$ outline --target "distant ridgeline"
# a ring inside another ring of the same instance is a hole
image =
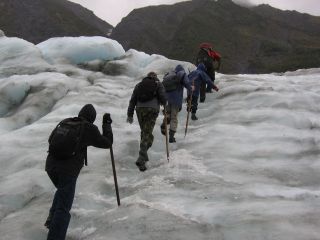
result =
[[[120,42],[126,50],[131,48],[150,53],[157,53],[172,59],[176,59],[194,62],[200,42],[212,42],[215,48],[222,56],[222,64],[221,71],[225,73],[259,73],[280,72],[305,68],[320,67],[320,17],[313,16],[292,11],[283,11],[273,8],[268,5],[262,5],[251,8],[246,8],[235,4],[230,0],[195,0],[171,5],[155,6],[134,10],[118,24],[111,34],[112,38]]]
[[[108,36],[112,30],[112,26],[94,15],[93,12],[86,9],[78,4],[73,3],[66,0],[0,0],[0,27],[8,37],[19,37],[35,44],[46,40],[53,37],[66,36]]]
[[[258,73],[281,72],[305,68],[315,68],[320,67],[320,17],[313,16],[292,11],[283,11],[264,5],[248,8],[237,5],[230,0],[196,0],[178,3],[173,5],[152,6],[134,10],[113,29],[111,25],[98,18],[90,11],[77,4],[64,0],[0,0],[0,27],[9,37],[14,36],[21,38],[36,44],[53,37],[66,36],[110,36],[121,44],[127,50],[132,48],[150,54],[157,53],[172,59],[182,60],[194,63],[199,44],[203,42],[212,42],[216,51],[222,54],[222,65],[220,71],[224,73]]]

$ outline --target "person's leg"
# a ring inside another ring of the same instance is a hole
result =
[[[63,174],[59,174],[58,178],[58,182],[55,184],[57,188],[55,195],[55,201],[54,205],[55,210],[54,210],[52,218],[49,229],[47,240],[64,240],[66,235],[70,220],[71,216],[69,212],[70,212],[73,203],[77,178],[78,177],[67,176]]]
[[[197,116],[196,118],[196,113],[198,105],[198,96],[194,96],[194,94],[192,97],[192,101],[191,106],[192,104],[191,109],[191,114],[192,112],[191,119],[194,120],[198,120]]]
[[[207,69],[207,73],[209,76],[212,82],[216,81],[215,80],[215,71],[213,65],[211,64],[212,67]],[[206,90],[207,93],[212,93],[212,88],[207,85]]]
[[[147,116],[146,121],[144,125],[144,130],[145,134],[143,142],[145,143],[148,148],[148,149],[152,146],[154,138],[153,134],[153,130],[156,122],[156,120],[159,114],[159,111],[153,108],[148,108]]]
[[[147,150],[147,146],[143,145],[142,142],[145,137],[143,136],[145,135],[144,128],[144,122],[146,118],[145,111],[143,111],[143,108],[136,108],[136,112],[139,124],[140,130],[141,130],[140,135],[140,143],[139,156],[136,162],[136,165],[139,167],[140,171],[146,171],[145,162],[148,161]]]
[[[45,222],[44,226],[48,228],[49,230],[52,219],[53,216],[56,208],[57,199],[56,195],[57,195],[55,192],[51,207],[49,211],[49,214]],[[53,171],[51,172],[47,172],[48,175],[50,179],[56,188],[59,180],[59,174]]]
[[[207,84],[205,83],[201,83],[200,88],[200,102],[202,102],[200,103],[205,102],[206,96],[206,89],[207,85],[206,87]]]
[[[146,170],[145,163],[145,162],[149,160],[147,153],[147,150],[152,146],[154,137],[152,133],[155,125],[155,123],[159,113],[156,109],[150,108],[139,108],[138,110],[137,108],[137,113],[140,117],[140,122],[139,120],[141,131],[141,136],[140,147],[139,156],[137,160],[136,164],[142,172]]]
[[[172,105],[171,110],[170,114],[171,112],[170,118],[171,120],[170,125],[169,138],[169,142],[171,143],[176,142],[175,138],[174,137],[175,134],[177,129],[178,123],[178,117],[179,107],[175,106],[173,106]]]

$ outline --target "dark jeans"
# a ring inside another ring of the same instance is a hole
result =
[[[47,240],[64,240],[66,236],[67,231],[71,216],[69,212],[71,209],[73,203],[75,192],[77,177],[74,177],[52,171],[53,172],[48,172],[49,177],[57,189],[53,201],[52,206],[50,210],[49,215],[51,218]]]
[[[196,113],[197,109],[198,109],[198,100],[199,96],[192,95],[191,108],[191,113]],[[190,97],[189,95],[187,99],[189,102]]]
[[[206,93],[208,92],[212,92],[212,87],[211,87],[207,84],[206,83],[202,83],[200,89],[200,102],[205,102],[206,97]],[[210,78],[213,84],[215,80],[215,71],[212,65],[212,63],[210,68],[207,67],[207,72],[206,72],[207,74]]]

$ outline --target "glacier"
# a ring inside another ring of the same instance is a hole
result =
[[[148,170],[141,174],[134,164],[138,155],[140,132],[136,117],[132,125],[126,124],[126,112],[130,96],[135,85],[149,71],[156,71],[160,77],[179,63],[188,71],[195,69],[191,63],[172,60],[159,55],[150,55],[131,49],[125,52],[120,44],[112,40],[99,38],[57,38],[35,45],[22,39],[5,37],[0,30],[0,204],[0,240],[31,240],[46,239],[47,230],[43,225],[53,198],[54,188],[44,170],[50,132],[61,119],[76,115],[84,104],[92,102],[98,113],[95,123],[101,129],[102,115],[110,111],[113,121],[114,143],[113,147],[122,206],[117,206],[109,151],[93,148],[88,149],[88,167],[83,168],[78,180],[67,239],[87,239],[98,240],[107,239],[128,240],[166,239],[179,240],[237,240],[241,239],[286,240],[311,240],[320,239],[320,187],[320,82],[320,69],[303,69],[293,72],[253,75],[231,75],[217,74],[216,84],[220,87],[219,93],[208,94],[205,103],[200,103],[198,113],[199,120],[190,122],[188,134],[184,139],[185,107],[180,113],[176,144],[170,144],[170,163],[166,160],[165,141],[159,130],[163,116],[159,116],[154,132],[155,140],[150,152]],[[108,72],[96,70],[108,68]]]

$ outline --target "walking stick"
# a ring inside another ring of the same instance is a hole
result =
[[[164,123],[165,127],[165,131],[166,145],[166,149],[168,163],[169,161],[169,151],[168,142],[168,138],[167,123],[167,115],[166,106],[164,106],[164,114],[165,122],[164,120],[165,125]]]
[[[114,180],[115,187],[117,199],[117,203],[119,207],[120,205],[120,199],[118,187],[117,178],[115,166],[113,151],[113,147],[111,145],[110,149],[110,153],[112,165]]]
[[[189,120],[190,113],[192,101],[193,91],[192,89],[190,96],[190,99],[189,97],[187,104],[188,102],[187,113],[187,118],[186,122],[185,133],[184,138],[186,137],[188,128]],[[191,86],[194,86],[194,81],[193,79],[193,85]]]
[[[115,164],[113,150],[112,144],[110,148],[110,152],[112,167],[114,179],[115,189],[116,190],[117,202],[118,206],[120,206],[120,200],[118,186],[116,171],[115,166]],[[108,126],[108,124],[111,130],[111,125],[112,121],[111,117],[109,113],[105,113],[103,117],[103,132],[104,130],[104,125]]]

